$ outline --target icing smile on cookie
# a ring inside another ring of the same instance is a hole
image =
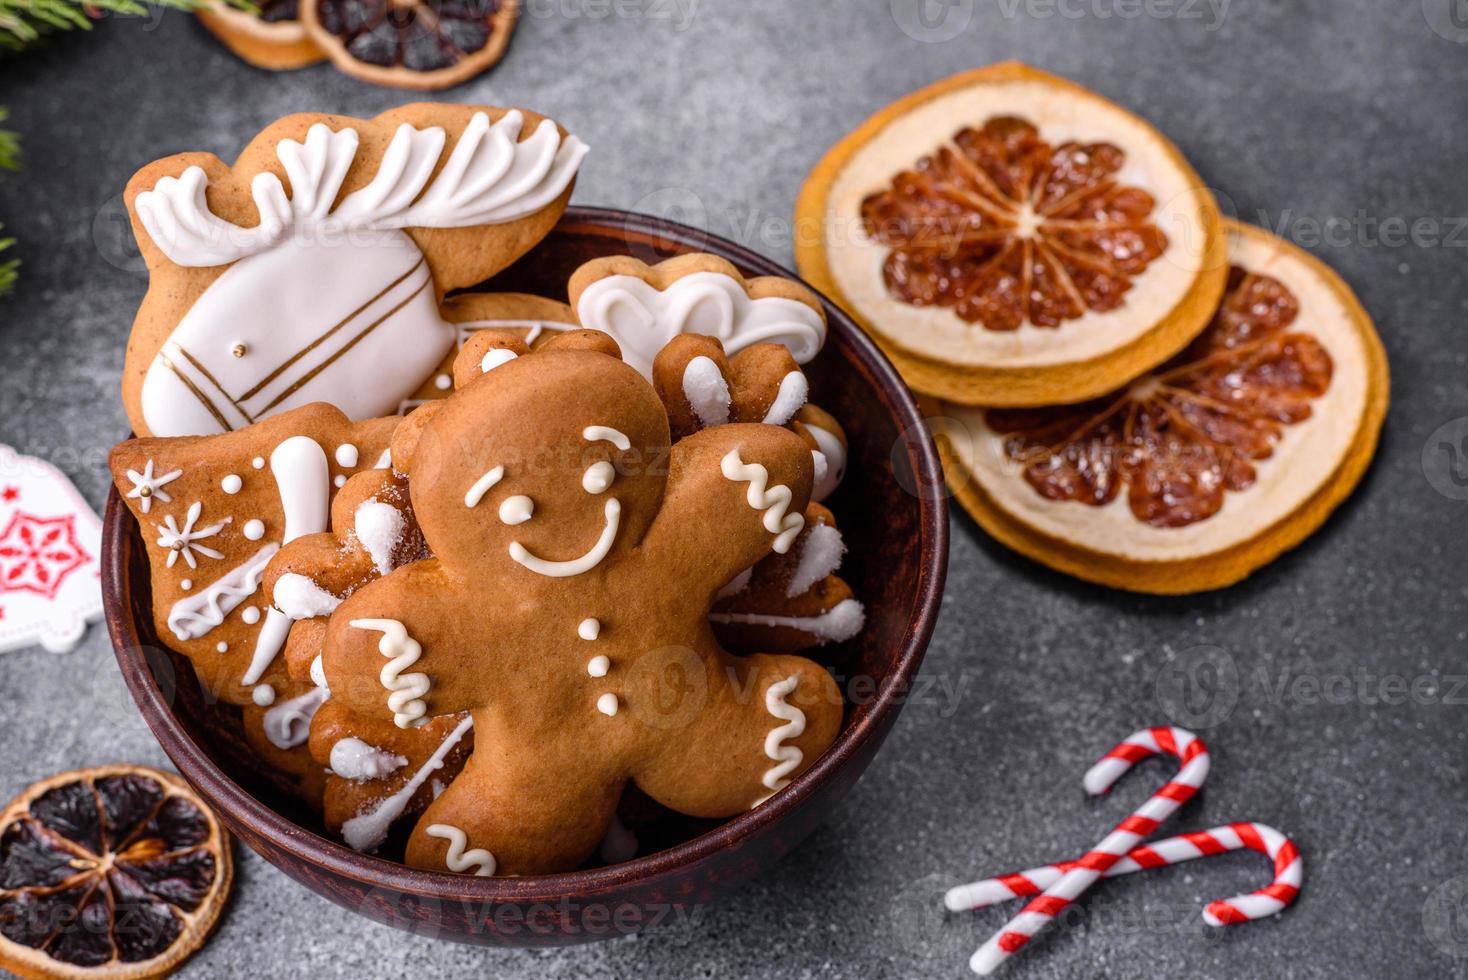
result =
[[[620,525],[621,507],[619,500],[614,498],[608,500],[605,507],[605,526],[598,540],[590,550],[578,558],[562,562],[548,561],[535,556],[517,541],[509,545],[509,554],[517,562],[533,572],[548,577],[572,577],[592,570],[610,553]]]

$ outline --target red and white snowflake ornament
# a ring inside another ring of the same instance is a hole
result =
[[[63,473],[41,460],[19,454],[9,447],[0,444],[0,653],[37,644],[53,652],[68,652],[80,642],[88,623],[101,617],[100,567],[101,521]]]

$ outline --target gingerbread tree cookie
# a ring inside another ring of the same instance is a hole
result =
[[[421,819],[408,844],[407,861],[416,867],[488,874],[541,873],[575,868],[601,843],[624,787],[633,782],[656,801],[686,814],[720,818],[757,805],[784,786],[830,745],[840,724],[843,701],[831,676],[813,662],[790,656],[731,657],[715,641],[707,616],[721,587],[772,551],[787,552],[803,529],[813,470],[810,449],[797,435],[773,425],[729,424],[671,443],[667,413],[652,386],[629,366],[599,350],[569,348],[501,358],[433,411],[418,437],[408,470],[413,508],[433,556],[355,590],[331,616],[322,663],[329,686],[356,711],[375,711],[403,729],[469,710],[480,749]]]
[[[586,146],[548,119],[519,110],[416,103],[368,120],[308,113],[283,118],[256,137],[231,168],[211,154],[183,154],[155,162],[134,175],[125,195],[151,284],[134,323],[123,380],[123,399],[135,432],[157,436],[205,435],[240,429],[272,415],[314,402],[328,402],[356,420],[389,415],[433,375],[458,335],[440,309],[444,294],[482,282],[526,252],[554,226],[567,204]]]

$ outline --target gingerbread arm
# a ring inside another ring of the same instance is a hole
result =
[[[763,424],[732,424],[702,431],[678,442],[670,453],[668,482],[662,508],[640,546],[650,562],[669,571],[669,581],[675,581],[695,595],[709,597],[772,551],[787,551],[804,526],[803,514],[811,491],[813,469],[811,453],[801,438],[782,428]]]
[[[358,590],[338,607],[328,623],[323,651],[323,669],[333,696],[362,714],[390,716],[399,728],[418,727],[427,719],[468,709],[483,702],[479,682],[492,652],[464,642],[461,633],[471,625],[454,617],[454,610],[445,607],[441,597],[452,588],[440,563],[432,558],[407,566]],[[477,612],[474,625],[483,626],[483,617]],[[467,663],[466,649],[473,651],[473,663]]]

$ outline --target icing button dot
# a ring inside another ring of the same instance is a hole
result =
[[[256,456],[252,461],[253,468],[258,470],[263,469],[265,465],[265,461],[263,457]]]
[[[348,443],[338,447],[335,452],[335,458],[339,465],[346,468],[352,468],[358,465],[359,457],[359,450],[355,445]]]
[[[596,640],[599,636],[601,628],[600,621],[592,617],[584,620],[579,624],[577,632],[581,639],[588,641]]]
[[[452,377],[446,374],[439,374],[435,379],[435,387],[441,391],[447,391],[452,385]]]
[[[245,523],[242,530],[244,535],[248,540],[255,541],[259,540],[265,535],[265,526],[259,519],[253,519]]]
[[[248,625],[253,625],[259,622],[261,615],[260,610],[254,606],[249,606],[244,609],[241,615],[243,622]]]
[[[180,584],[181,590],[188,591],[193,588],[193,582],[189,579],[183,579]]]
[[[616,695],[611,693],[604,693],[598,700],[596,706],[599,711],[608,717],[612,717],[616,715],[619,709],[619,701]]]
[[[222,653],[227,652],[228,648],[228,644],[225,642],[219,642],[216,647],[217,652]]]
[[[606,656],[598,656],[591,659],[587,666],[587,671],[589,676],[595,678],[605,677],[609,671],[610,667],[610,659]]]
[[[344,486],[347,481],[347,477],[344,475],[338,475],[333,479],[334,486],[339,489]]]
[[[253,689],[252,694],[252,700],[257,706],[264,707],[271,705],[275,701],[276,693],[272,685],[268,684],[260,684]]]
[[[226,494],[233,495],[239,493],[242,488],[243,482],[241,477],[235,474],[231,474],[224,477],[221,483],[221,488]]]

